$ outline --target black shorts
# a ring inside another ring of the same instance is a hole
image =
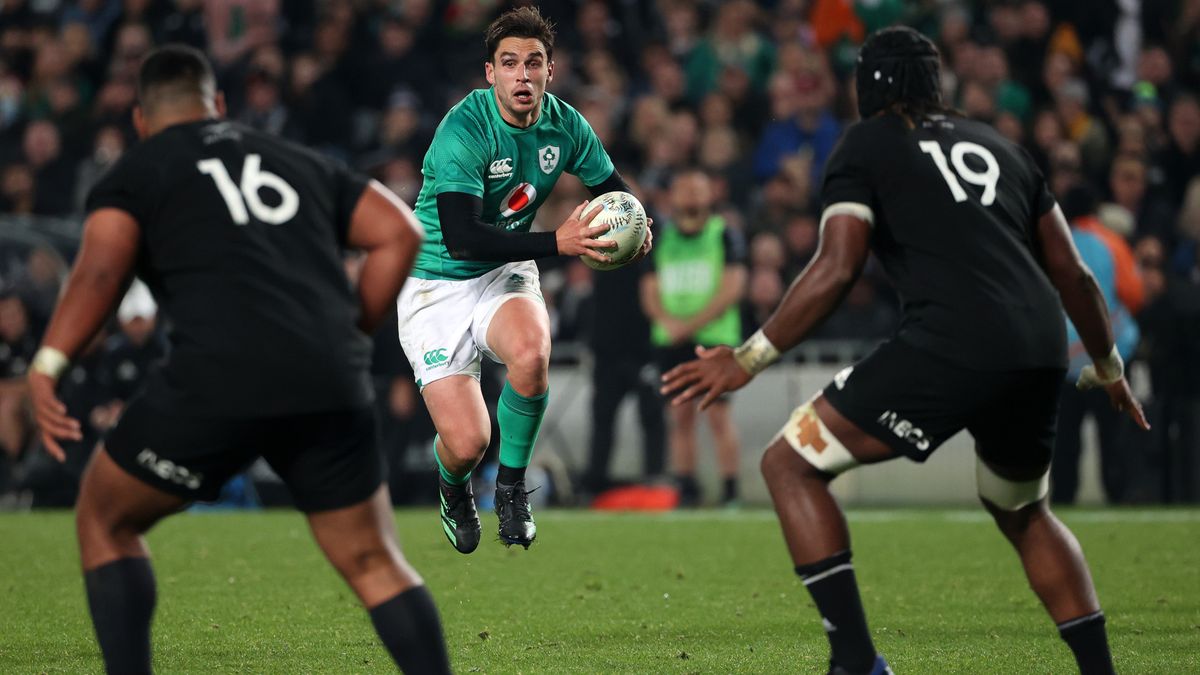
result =
[[[1022,467],[1049,464],[1055,439],[1059,394],[1066,370],[1053,368],[1004,371],[976,371],[960,367],[937,356],[894,339],[883,344],[856,365],[839,373],[823,393],[830,404],[858,427],[914,461],[923,462],[944,442],[965,427],[975,439],[980,457],[997,466]]]
[[[105,449],[117,464],[138,479],[158,489],[188,500],[215,501],[223,484],[261,456],[282,479],[300,511],[313,512],[342,508],[364,501],[372,495],[385,478],[385,464],[379,445],[375,410],[370,406],[351,410],[244,419],[194,417],[161,407],[137,397],[127,408],[105,441]]]

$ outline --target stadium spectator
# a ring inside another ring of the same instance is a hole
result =
[[[26,308],[13,288],[0,289],[0,463],[10,465],[18,459],[25,449],[30,430],[24,378],[37,347],[37,337],[33,332]]]
[[[23,144],[24,156],[34,174],[33,213],[40,215],[68,215],[71,211],[71,201],[62,197],[72,194],[75,177],[75,167],[68,157],[63,157],[61,139],[58,129],[52,122],[40,120],[31,123],[26,127]]]
[[[641,306],[652,322],[651,335],[660,372],[665,372],[694,357],[696,347],[735,344],[741,337],[740,317],[737,308],[746,286],[745,251],[741,233],[728,226],[723,217],[712,212],[712,187],[708,176],[696,168],[677,173],[671,184],[671,217],[662,228],[651,255],[647,257],[647,271],[640,283]],[[698,414],[695,405],[670,407],[669,444],[672,468],[680,493],[681,506],[698,506],[701,496],[696,476],[698,444],[695,428]],[[731,415],[730,403],[726,398],[707,411],[707,421],[716,444],[717,462],[722,483],[721,504],[730,505],[736,503],[740,446]],[[783,260],[782,246],[776,239],[773,259],[781,268]]]

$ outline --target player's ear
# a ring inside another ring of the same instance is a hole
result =
[[[218,90],[214,96],[214,107],[218,117],[222,118],[226,117],[227,110],[226,101],[223,91]]]
[[[550,59],[547,64],[547,83],[552,82],[554,73],[554,62]]]
[[[487,82],[491,85],[495,85],[495,72],[493,63],[490,60],[485,62],[485,75]]]
[[[133,124],[139,138],[144,140],[149,134],[149,129],[143,109],[140,104],[135,104],[132,111]]]

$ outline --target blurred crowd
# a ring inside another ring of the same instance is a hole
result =
[[[899,22],[917,27],[938,42],[944,61],[943,86],[948,102],[1027,148],[1074,219],[1102,234],[1109,261],[1138,292],[1115,295],[1138,332],[1129,350],[1155,430],[1149,439],[1114,426],[1105,455],[1105,490],[1113,501],[1196,500],[1200,498],[1200,107],[1200,0],[607,0],[552,0],[536,3],[481,0],[3,0],[0,14],[0,229],[35,233],[43,216],[80,222],[85,193],[134,140],[130,119],[138,60],[155,45],[180,41],[205,50],[213,59],[232,119],[302,142],[371,174],[411,203],[421,186],[420,164],[438,121],[469,89],[484,86],[482,28],[513,4],[536,4],[559,25],[550,90],[581,110],[660,226],[672,220],[671,180],[684,169],[701,168],[712,182],[712,207],[747,243],[747,283],[740,309],[745,334],[760,325],[816,250],[822,168],[843,129],[856,120],[852,75],[857,46],[870,31]],[[637,269],[597,275],[574,260],[546,262],[542,274],[559,359],[603,354],[615,344],[638,355]],[[55,286],[72,251],[18,243],[7,248],[0,274],[0,446],[14,458],[25,441],[11,421],[21,416],[16,384],[54,302]],[[837,345],[828,359],[856,358],[892,331],[901,309],[878,265],[871,264],[837,313],[821,328],[814,345]],[[379,366],[385,405],[397,420],[419,415],[419,396],[405,380],[403,358]],[[554,228],[587,193],[566,176],[539,214],[535,227]],[[122,348],[108,343],[96,346],[98,363]],[[119,320],[108,342],[132,340]],[[804,358],[824,358],[819,349],[805,347]]]

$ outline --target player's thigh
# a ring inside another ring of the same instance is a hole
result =
[[[276,418],[263,423],[262,455],[288,489],[297,508],[306,513],[336,510],[360,503],[371,497],[383,483],[386,473],[385,461],[380,448],[378,424],[374,407],[369,405],[347,410],[317,412]]]
[[[1002,373],[1003,383],[998,386],[994,400],[983,406],[967,427],[976,442],[977,464],[977,485],[980,495],[988,504],[1006,511],[1014,511],[1044,500],[1049,490],[1049,473],[1057,428],[1058,404],[1064,373],[1056,368]]]
[[[488,357],[510,366],[543,367],[548,360],[550,347],[550,333],[549,318],[541,292],[537,267],[531,260],[518,263],[511,263],[499,269],[480,297],[473,320],[472,329],[479,347]]]
[[[157,489],[136,478],[115,463],[101,444],[97,449],[83,474],[76,510],[77,533],[79,538],[83,568],[90,570],[123,557],[148,555],[138,536],[150,529],[160,519],[179,510],[189,502],[184,499]]]
[[[424,387],[442,378],[463,374],[478,378],[480,370],[480,354],[471,333],[472,317],[481,292],[487,286],[482,279],[457,280],[414,279],[407,280],[397,300],[398,339],[405,355],[411,365],[418,387]]]
[[[895,339],[883,344],[860,362],[839,372],[814,403],[816,412],[837,437],[849,448],[878,447],[871,439],[889,447],[896,453],[917,462],[924,462],[943,443],[964,428],[980,405],[987,401],[988,383],[980,381],[981,374],[958,367],[936,356]],[[870,460],[876,453],[869,453],[863,459]]]
[[[259,445],[255,421],[219,417],[198,417],[169,404],[151,401],[145,397],[136,397],[124,410],[116,425],[106,436],[105,446],[108,456],[127,473],[149,486],[188,501],[211,501],[217,499],[224,484],[256,459]]]
[[[455,375],[440,379],[425,386],[422,391],[427,409],[443,443],[454,452],[479,453],[485,450],[490,441],[491,425],[489,413],[483,397],[479,381],[474,377],[466,375]]]

